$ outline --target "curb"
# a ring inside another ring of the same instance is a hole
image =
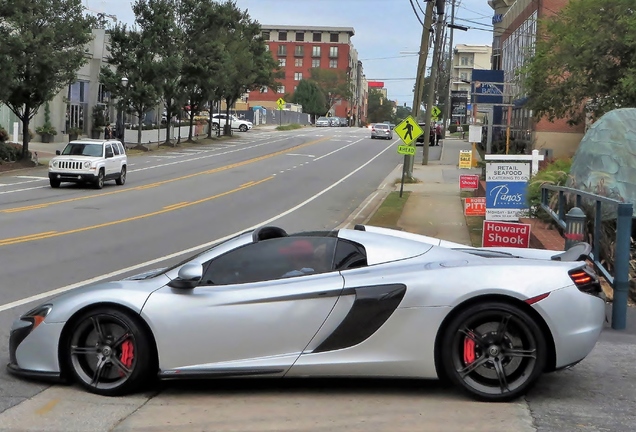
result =
[[[395,190],[395,186],[393,182],[396,176],[400,176],[401,174],[403,164],[400,163],[391,171],[374,192],[369,195],[342,223],[335,228],[336,230],[350,228],[357,224],[366,224],[376,212],[389,194],[391,192]]]

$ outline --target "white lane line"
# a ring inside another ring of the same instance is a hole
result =
[[[373,200],[378,194],[380,192],[376,192],[370,197],[362,208],[354,215],[353,220],[357,219],[357,218],[364,210]]]
[[[48,180],[48,177],[34,176],[15,176],[15,178],[28,179],[46,180]]]
[[[16,183],[1,184],[0,187],[13,186],[31,183],[44,181],[42,180],[26,180],[28,181],[14,182]],[[48,178],[47,179],[48,181]]]
[[[379,153],[363,164],[336,182],[319,192],[297,205],[269,219],[252,226],[223,237],[194,247],[138,264],[89,279],[25,298],[1,305],[0,306],[0,313],[35,301],[40,300],[69,291],[73,289],[98,282],[149,266],[206,248],[210,247],[215,244],[229,239],[238,235],[246,231],[253,230],[261,226],[269,224],[294,212],[312,202],[345,181],[370,164],[387,151],[393,148],[393,143]]]
[[[301,156],[313,158],[316,156],[314,155],[300,154],[292,153],[288,153],[287,156]]]
[[[21,192],[38,189],[47,188],[51,186],[39,186],[37,187],[26,188],[20,189],[12,190],[0,192],[0,195],[4,194]]]
[[[360,139],[356,141],[355,141],[352,143],[339,148],[333,151],[322,156],[318,157],[314,159],[314,162],[319,160],[330,155],[347,148],[348,147],[353,145],[363,140],[364,139]]]

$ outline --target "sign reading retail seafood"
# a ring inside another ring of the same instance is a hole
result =
[[[530,177],[531,166],[529,162],[488,162],[486,166],[486,220],[513,221],[517,221],[526,214],[528,210],[527,197],[527,184]]]

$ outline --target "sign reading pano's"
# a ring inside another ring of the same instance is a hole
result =
[[[516,221],[527,213],[528,207],[526,192],[527,192],[527,183],[530,177],[530,163],[526,162],[488,162],[486,168],[486,203],[487,207],[486,220]]]

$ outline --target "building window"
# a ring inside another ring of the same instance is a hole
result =
[[[265,41],[269,41],[270,39],[270,32],[268,31],[263,31],[262,33],[262,37]]]
[[[312,49],[312,57],[320,57],[321,55],[321,47],[319,46],[313,46]]]
[[[283,86],[279,86],[277,89],[277,93],[281,93],[279,94],[285,93],[285,87]]]
[[[303,57],[304,55],[304,46],[296,46],[295,48],[294,55],[297,57]]]
[[[265,50],[268,52],[270,51],[270,47],[267,43],[265,46]]]
[[[98,100],[97,98],[98,103],[104,104],[108,104],[110,101],[110,92],[108,92],[104,84],[100,83],[98,89]]]
[[[287,41],[287,32],[279,32],[278,35],[278,40],[281,41]]]
[[[312,59],[312,68],[319,68],[320,66],[320,59]]]
[[[466,56],[462,56],[460,59],[461,65],[464,66],[468,66],[470,64],[470,60],[469,57]]]
[[[88,104],[89,82],[85,81],[78,81],[70,85],[69,84],[67,99],[68,99],[66,117],[66,132],[71,128],[79,128],[86,132],[87,125],[86,120],[88,116]]]
[[[322,42],[322,33],[313,33],[313,42]]]
[[[279,61],[279,66],[284,67],[286,66],[286,60],[285,58],[281,58],[277,61]]]
[[[297,86],[294,86],[294,93],[297,89]]]
[[[468,78],[468,74],[466,72],[462,72],[461,74],[460,72],[460,79],[463,80],[467,80]]]
[[[297,32],[296,31],[295,40],[300,42],[304,41],[304,33],[302,32]]]
[[[332,59],[331,61],[330,59],[329,66],[331,68],[337,68],[338,66],[338,61],[334,59]]]
[[[296,58],[295,61],[295,66],[298,67],[302,67],[303,65],[303,59],[301,58]]]
[[[303,79],[302,77],[302,73],[300,72],[295,72],[294,75],[294,79],[295,81],[299,81]]]
[[[287,46],[285,45],[279,45],[278,48],[278,52],[277,50],[278,56],[286,56],[287,54]]]
[[[329,56],[332,58],[337,58],[338,56],[338,47],[334,46],[332,46],[331,48],[330,46]]]
[[[265,87],[261,87],[260,92],[263,93],[267,93],[268,91],[268,87],[264,86]]]
[[[337,33],[331,33],[330,36],[330,42],[339,42],[339,34]]]

